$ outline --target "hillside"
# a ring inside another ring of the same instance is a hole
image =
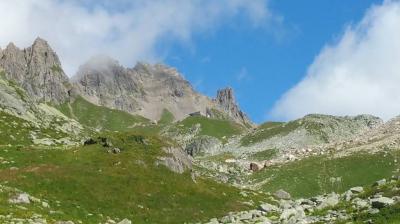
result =
[[[238,105],[232,88],[220,89],[214,99],[199,94],[176,69],[160,64],[138,63],[134,68],[125,68],[109,57],[94,58],[80,67],[77,75],[71,81],[64,73],[57,55],[45,41],[39,37],[32,46],[22,50],[11,44],[0,52],[0,223],[59,224],[93,223],[116,224],[147,223],[264,223],[268,224],[293,223],[399,223],[400,183],[400,118],[396,117],[386,122],[377,117],[369,115],[349,116],[337,116],[313,114],[289,122],[268,122],[255,126]]]

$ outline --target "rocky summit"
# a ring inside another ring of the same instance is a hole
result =
[[[261,223],[267,224],[322,223],[400,223],[400,117],[386,121],[373,115],[339,116],[312,114],[287,122],[269,121],[256,126],[240,108],[232,88],[219,89],[215,97],[208,97],[196,91],[177,69],[161,64],[138,63],[132,68],[125,67],[106,55],[94,57],[79,67],[76,75],[69,79],[63,71],[59,58],[46,41],[38,37],[30,48],[20,49],[10,43],[0,54],[0,223],[61,224],[93,223],[114,224],[147,223]]]
[[[140,115],[149,119],[157,121],[161,118],[164,110],[171,112],[175,120],[181,120],[190,115],[198,114],[202,116],[216,117],[222,115],[242,124],[251,124],[248,118],[237,106],[234,97],[232,88],[218,91],[217,98],[213,100],[195,91],[189,82],[185,80],[181,74],[175,69],[162,64],[157,64],[153,65],[145,63],[138,63],[134,68],[125,68],[116,61],[107,57],[95,57],[85,64],[81,66],[77,74],[73,79],[73,84],[76,88],[77,93],[92,103]]]
[[[46,102],[59,103],[65,102],[69,96],[69,91],[71,87],[68,79],[63,70],[57,54],[52,49],[46,41],[38,37],[34,42],[32,46],[25,49],[20,49],[11,42],[4,50],[0,51],[0,66],[4,69],[7,79],[14,81],[27,91],[29,95],[38,100]]]

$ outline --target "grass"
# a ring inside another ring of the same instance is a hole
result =
[[[37,197],[47,199],[53,209],[63,212],[59,214],[44,214],[56,220],[80,220],[84,223],[94,223],[105,222],[105,217],[109,216],[117,220],[125,218],[131,219],[134,223],[179,223],[204,221],[214,217],[220,217],[230,211],[240,210],[250,208],[242,203],[245,199],[240,195],[238,189],[217,183],[210,180],[198,178],[197,183],[192,182],[189,172],[181,175],[172,172],[162,166],[155,166],[156,157],[164,154],[160,149],[166,142],[154,136],[141,135],[133,133],[127,134],[119,133],[110,138],[114,145],[122,148],[122,154],[108,154],[103,147],[97,144],[69,150],[50,150],[27,148],[20,149],[14,148],[0,149],[0,156],[8,160],[16,161],[12,166],[17,166],[19,170],[10,170],[8,164],[0,164],[0,182],[22,190]],[[8,207],[4,197],[0,198],[0,214],[6,214],[16,208]],[[60,205],[56,206],[56,201],[61,201]]]
[[[51,68],[52,72],[57,73],[62,73],[63,71],[64,70],[60,67],[62,66],[57,65],[53,65]]]
[[[101,130],[120,131],[133,130],[139,124],[149,124],[147,119],[137,115],[133,115],[123,111],[117,110],[95,105],[87,101],[81,97],[77,97],[73,102],[63,104],[57,108],[67,116],[71,118],[75,119],[82,124],[91,127]]]
[[[182,130],[180,131],[186,132],[197,124],[201,124],[201,130],[199,134],[204,135],[215,137],[224,142],[229,138],[235,135],[241,134],[243,130],[242,126],[231,121],[225,120],[212,119],[201,116],[192,116],[194,117],[189,117],[177,123],[177,126]]]
[[[268,150],[260,151],[255,153],[250,156],[251,159],[261,161],[265,160],[269,160],[273,158],[273,157],[277,155],[278,151],[277,149],[266,149]]]
[[[14,145],[32,145],[32,133],[39,139],[43,138],[58,139],[68,137],[68,134],[56,130],[51,126],[47,128],[42,128],[35,125],[25,120],[7,113],[3,111],[0,111],[0,146],[9,144]],[[53,121],[52,124],[56,126],[58,121]]]
[[[297,121],[293,121],[291,122],[286,123],[280,122],[268,122],[263,124],[259,126],[255,132],[252,132],[246,135],[241,139],[241,143],[243,146],[247,146],[270,138],[279,135],[286,135],[288,134],[302,125]]]
[[[30,130],[34,130],[34,127],[32,126],[26,121],[20,118],[11,115],[2,111],[0,111],[0,145],[14,144],[18,144],[23,145],[31,144],[30,131]]]
[[[164,109],[161,116],[160,121],[159,119],[158,124],[164,124],[162,125],[173,123],[175,119],[174,115],[169,111],[166,109]]]
[[[265,191],[273,192],[279,189],[283,189],[290,193],[296,197],[308,197],[331,192],[342,192],[352,187],[369,184],[379,179],[390,177],[396,169],[400,167],[399,164],[394,163],[395,159],[399,160],[400,152],[393,152],[389,154],[377,153],[379,154],[356,154],[340,158],[332,158],[319,156],[309,158],[279,166],[272,166],[254,174],[250,178],[254,181],[259,182],[269,179],[261,188]]]

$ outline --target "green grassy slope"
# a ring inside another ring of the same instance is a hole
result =
[[[166,143],[155,137],[120,133],[112,138],[113,144],[122,148],[122,154],[108,154],[103,147],[97,144],[69,150],[47,150],[27,148],[21,149],[9,148],[5,150],[0,148],[0,156],[7,160],[13,160],[13,164],[0,164],[0,184],[5,183],[9,186],[15,187],[37,197],[47,199],[52,209],[63,212],[51,214],[45,211],[41,211],[42,214],[55,220],[81,220],[85,223],[94,223],[105,222],[107,216],[117,219],[129,218],[135,223],[178,223],[203,221],[213,217],[219,217],[230,211],[245,209],[249,207],[242,203],[245,199],[240,195],[238,189],[213,182],[209,180],[198,178],[195,184],[188,173],[181,175],[173,173],[164,167],[155,165],[156,157],[164,153],[159,148]],[[19,209],[8,205],[5,197],[0,195],[0,216]],[[18,167],[18,170],[9,170],[11,166]],[[55,201],[60,201],[59,207]]]
[[[158,121],[158,125],[159,124],[163,125],[172,123],[175,119],[174,115],[169,111],[166,109],[164,109],[161,116],[160,120]]]
[[[194,116],[186,118],[182,121],[178,122],[176,126],[180,129],[181,132],[186,132],[190,129],[197,124],[201,124],[201,130],[200,135],[204,135],[211,136],[217,138],[221,140],[225,140],[233,136],[233,135],[237,135],[243,132],[244,128],[240,125],[228,120],[224,120],[212,119],[201,116]]]
[[[250,178],[258,182],[269,179],[262,187],[263,190],[273,192],[279,189],[283,189],[289,192],[294,196],[299,197],[307,197],[330,192],[341,192],[358,185],[367,185],[379,179],[390,177],[396,169],[400,168],[400,164],[394,162],[396,158],[398,162],[400,157],[400,152],[394,152],[389,154],[355,154],[350,156],[339,158],[317,157],[313,157],[298,161],[278,166],[269,167],[259,172],[253,174]],[[342,181],[334,181],[330,178],[340,178]]]
[[[30,144],[33,142],[31,140],[29,131],[34,129],[33,128],[29,123],[22,119],[11,115],[2,111],[0,111],[0,145],[16,144],[25,145]]]
[[[148,120],[140,116],[130,114],[126,112],[95,105],[87,101],[81,97],[77,97],[72,103],[67,103],[60,105],[58,109],[62,112],[67,116],[71,118],[75,119],[79,122],[84,125],[102,130],[119,131],[132,130],[139,123],[145,124],[148,123]]]
[[[259,126],[256,131],[250,133],[246,135],[241,139],[241,143],[243,146],[247,146],[275,136],[278,135],[285,135],[289,133],[299,127],[300,127],[300,122],[299,124],[296,120],[291,122],[286,123],[280,122],[267,122]]]

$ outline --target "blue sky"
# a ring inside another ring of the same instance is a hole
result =
[[[372,114],[387,120],[400,114],[400,95],[397,90],[400,85],[400,70],[398,66],[400,55],[400,0],[306,0],[300,1],[288,0],[129,0],[15,0],[0,2],[0,8],[8,8],[1,14],[4,19],[0,20],[0,46],[5,47],[11,40],[19,47],[29,47],[37,36],[46,39],[58,54],[68,76],[73,76],[80,65],[92,57],[99,54],[111,56],[127,67],[133,67],[139,60],[152,63],[161,62],[178,68],[197,90],[211,97],[215,95],[217,89],[230,86],[235,89],[240,106],[257,123],[269,120],[292,120],[310,113],[318,113],[344,116],[345,115]]]
[[[241,25],[243,18],[237,18],[211,34],[199,34],[194,37],[194,46],[189,51],[187,45],[177,44],[169,48],[166,63],[176,67],[188,78],[198,90],[210,96],[214,96],[217,89],[226,86],[231,86],[235,89],[237,98],[241,107],[254,121],[259,122],[272,119],[267,113],[282,94],[299,82],[306,74],[307,69],[312,63],[314,59],[327,43],[336,42],[349,24],[356,23],[361,20],[367,9],[382,1],[370,0],[354,0],[350,1],[336,0],[308,0],[304,1],[280,0],[270,2],[270,9],[284,18],[282,24],[268,26],[268,27],[255,28]],[[241,73],[246,73],[240,78]]]

